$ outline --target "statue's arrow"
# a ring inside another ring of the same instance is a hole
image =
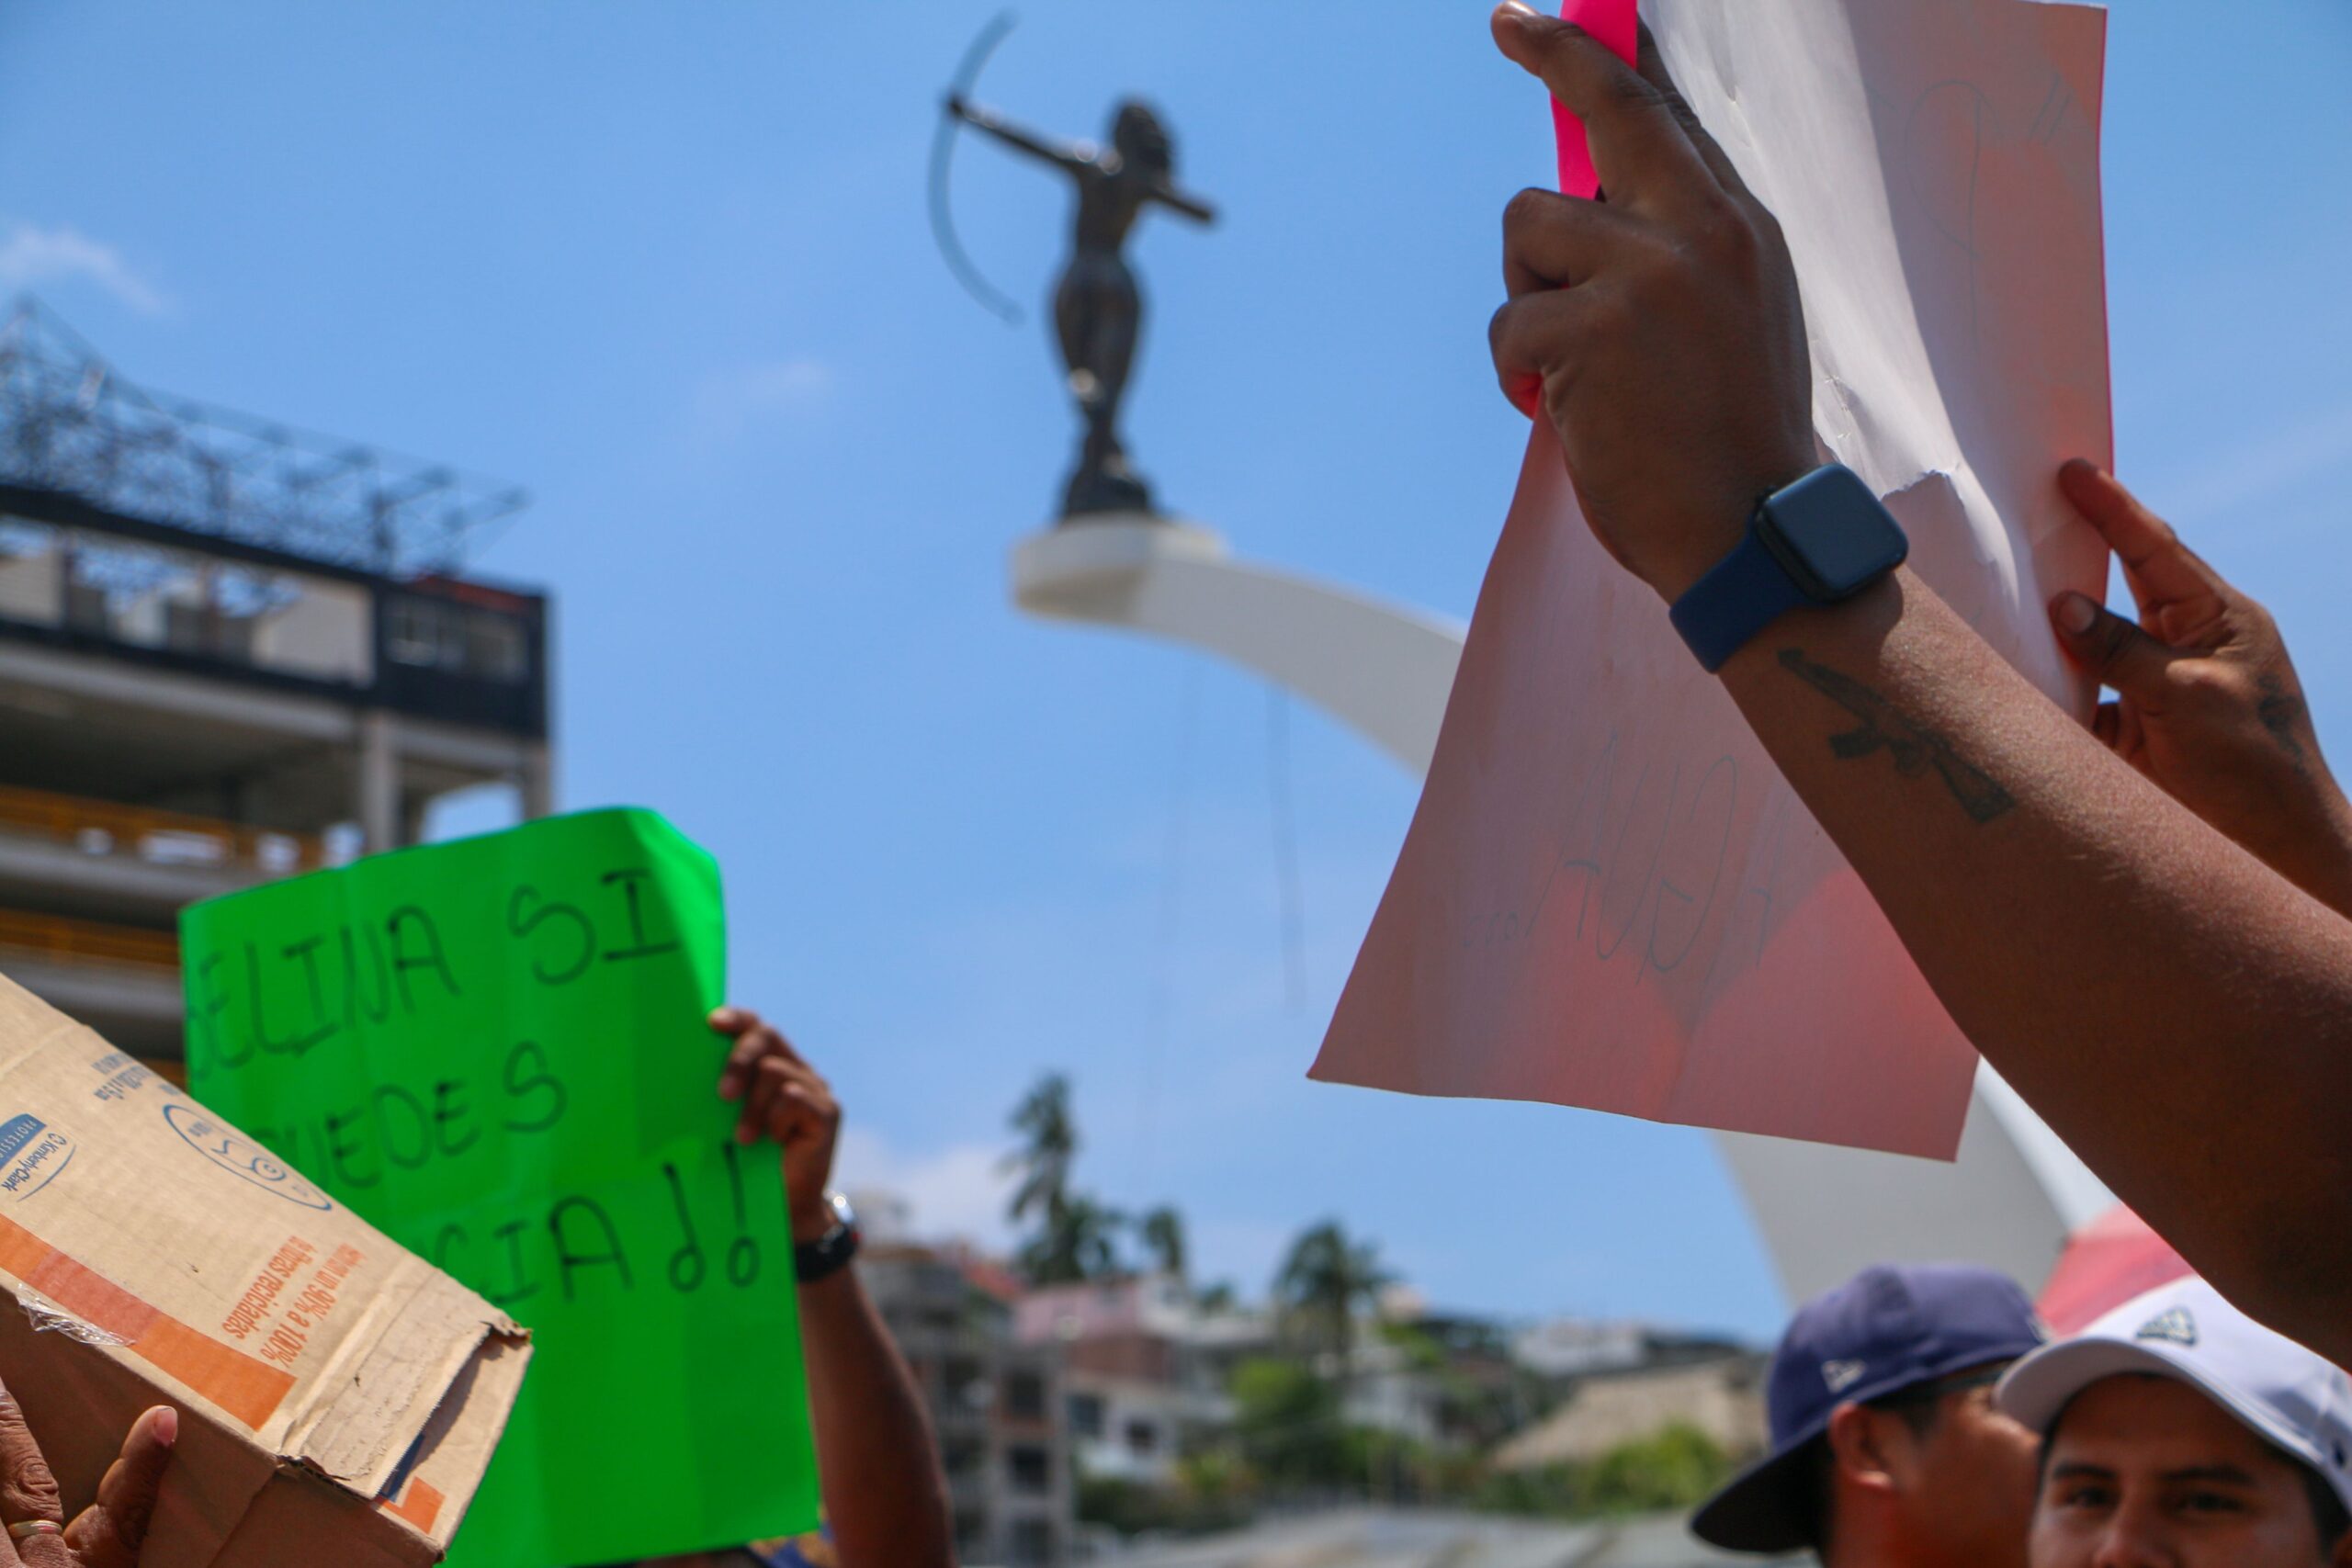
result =
[[[1020,308],[1011,297],[992,285],[980,272],[960,243],[954,225],[949,197],[949,178],[960,119],[944,104],[942,120],[933,143],[931,164],[930,213],[934,234],[944,259],[962,285],[980,303],[1009,324],[1018,325],[1023,318]],[[1006,10],[986,26],[967,51],[949,93],[949,101],[968,100],[989,59],[1016,24],[1015,13]]]

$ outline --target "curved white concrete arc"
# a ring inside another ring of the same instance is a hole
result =
[[[1355,728],[1419,778],[1431,761],[1466,630],[1459,624],[1303,577],[1233,560],[1221,536],[1192,524],[1119,518],[1063,525],[1025,537],[1012,551],[1014,601],[1032,615],[1148,633],[1216,655],[1287,686]],[[1791,1300],[1804,1300],[1876,1261],[1966,1260],[2002,1269],[2036,1292],[2056,1262],[2066,1235],[2113,1201],[2104,1188],[1988,1066],[1982,1068],[1958,1160],[1952,1165],[1742,1134],[1714,1134]]]
[[[1427,773],[1466,633],[1460,624],[1306,578],[1232,560],[1223,537],[1210,530],[1184,523],[1117,518],[1068,524],[1030,536],[1013,549],[1012,574],[1015,603],[1032,614],[1154,634],[1222,657],[1298,693],[1356,729],[1419,777]]]

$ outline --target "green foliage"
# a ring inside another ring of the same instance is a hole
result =
[[[1312,1341],[1337,1353],[1344,1368],[1352,1349],[1355,1314],[1360,1306],[1369,1308],[1393,1278],[1378,1262],[1376,1247],[1351,1240],[1337,1222],[1324,1222],[1297,1236],[1274,1281],[1274,1299],[1291,1323],[1305,1329]]]
[[[1041,1078],[1016,1107],[1010,1124],[1023,1137],[1023,1145],[1005,1161],[1005,1168],[1021,1176],[1010,1204],[1010,1219],[1019,1224],[1035,1212],[1048,1213],[1067,1201],[1071,1168],[1079,1148],[1079,1135],[1069,1104],[1070,1083],[1062,1074],[1049,1074]]]
[[[1450,1363],[1444,1348],[1436,1339],[1417,1325],[1409,1324],[1388,1324],[1381,1326],[1380,1335],[1383,1341],[1402,1352],[1407,1366],[1417,1372],[1431,1376],[1441,1376],[1448,1371]]]
[[[1182,1280],[1187,1277],[1189,1261],[1186,1233],[1182,1215],[1172,1206],[1161,1205],[1145,1213],[1138,1224],[1138,1237],[1159,1272]]]
[[[1352,1469],[1338,1391],[1305,1364],[1283,1358],[1260,1358],[1242,1361],[1233,1371],[1230,1389],[1236,1408],[1233,1434],[1240,1459],[1269,1483],[1280,1486],[1308,1488],[1333,1486],[1362,1472]]]
[[[1475,1505],[1491,1511],[1574,1519],[1687,1508],[1704,1499],[1727,1479],[1735,1468],[1730,1458],[1705,1434],[1687,1425],[1676,1424],[1649,1438],[1623,1446],[1590,1462],[1555,1465],[1535,1472],[1490,1473],[1476,1494]]]
[[[1226,1450],[1210,1450],[1183,1457],[1178,1463],[1179,1485],[1196,1506],[1209,1510],[1227,1510],[1244,1515],[1259,1491],[1260,1479],[1250,1466],[1237,1454]]]
[[[1066,1076],[1050,1072],[1036,1082],[1015,1108],[1010,1122],[1023,1144],[1003,1161],[1003,1168],[1018,1178],[1009,1206],[1009,1218],[1024,1228],[1014,1261],[1031,1285],[1057,1285],[1116,1276],[1125,1269],[1119,1242],[1132,1225],[1128,1217],[1072,1185],[1073,1169],[1081,1141],[1071,1105],[1071,1085]],[[1133,1228],[1156,1268],[1182,1280],[1189,1263],[1185,1225],[1179,1211],[1163,1204],[1144,1215]]]
[[[1239,1528],[1250,1520],[1258,1480],[1247,1465],[1229,1453],[1211,1452],[1180,1460],[1173,1484],[1156,1485],[1123,1478],[1090,1475],[1081,1469],[1076,1482],[1076,1512],[1080,1522],[1106,1526],[1125,1537],[1148,1533],[1190,1535]]]
[[[1102,1205],[1085,1193],[1069,1193],[1046,1209],[1037,1228],[1022,1243],[1015,1261],[1031,1284],[1042,1286],[1070,1283],[1113,1276],[1120,1271],[1117,1240],[1125,1221],[1117,1212]]]
[[[1707,1435],[1687,1425],[1676,1424],[1651,1438],[1613,1450],[1592,1465],[1587,1480],[1590,1506],[1602,1513],[1659,1511],[1693,1506],[1713,1493],[1732,1473],[1731,1461]]]

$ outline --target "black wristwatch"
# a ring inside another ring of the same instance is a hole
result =
[[[1739,545],[1679,598],[1670,610],[1670,621],[1708,671],[1717,671],[1739,649],[1782,615],[1810,605],[1832,605],[1856,596],[1895,570],[1906,558],[1909,544],[1900,525],[1865,481],[1845,467],[1831,463],[1761,500]]]
[[[825,1201],[835,1220],[830,1230],[813,1241],[795,1244],[794,1267],[798,1284],[805,1287],[818,1282],[839,1271],[852,1261],[859,1251],[860,1236],[853,1209],[845,1198],[836,1191],[825,1195]]]

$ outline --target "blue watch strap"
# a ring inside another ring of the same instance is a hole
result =
[[[1676,601],[1669,612],[1672,624],[1708,671],[1714,672],[1759,631],[1784,614],[1813,603],[1751,525],[1737,547]]]

